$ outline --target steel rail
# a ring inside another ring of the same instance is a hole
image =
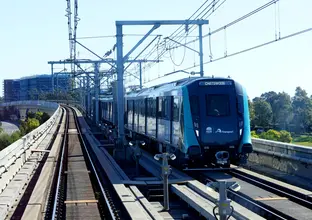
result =
[[[111,218],[114,220],[116,219],[114,212],[109,202],[109,200],[107,196],[106,195],[104,188],[98,175],[95,167],[92,161],[91,157],[89,153],[89,151],[83,138],[82,135],[79,124],[78,123],[76,111],[73,108],[69,107],[73,112],[74,114],[75,123],[77,128],[80,139],[83,146],[88,157],[88,158],[93,170],[93,172],[97,180],[98,184],[100,188],[106,204],[110,214]]]
[[[67,136],[69,124],[69,115],[67,111],[66,118],[65,127],[63,140],[62,145],[62,152],[61,157],[60,166],[58,174],[57,185],[54,197],[53,209],[52,214],[52,219],[55,219],[57,213],[57,209],[59,193],[61,181],[62,176],[62,172],[64,160],[64,157],[66,145]]]

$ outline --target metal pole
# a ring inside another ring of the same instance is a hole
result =
[[[204,74],[203,61],[203,45],[202,30],[202,24],[199,24],[199,48],[200,64],[200,75],[202,78]]]
[[[56,74],[56,89],[59,94],[59,87],[58,83],[59,83],[58,79],[58,75],[60,74]]]
[[[168,158],[168,154],[166,153],[164,153],[162,158],[163,160],[163,177],[164,199],[164,210],[169,210],[169,192],[168,179],[169,173]]]
[[[83,105],[83,90],[82,83],[82,79],[80,79],[80,104]]]
[[[86,86],[86,76],[83,76],[83,85],[84,89],[83,98],[83,106],[86,111],[86,93],[87,95]]]
[[[221,181],[220,183],[219,181],[219,208],[218,212],[220,217],[220,220],[226,220],[227,218],[227,210],[225,205],[222,204],[226,204],[228,203],[226,193],[226,183],[225,181]]]
[[[54,75],[53,64],[51,64],[51,69],[52,83],[52,92],[54,95]]]
[[[140,89],[142,89],[142,64],[140,61],[139,65],[140,71],[140,78],[139,76],[140,84]]]
[[[97,125],[99,121],[99,92],[100,88],[99,77],[99,63],[95,63],[94,65],[95,81],[94,90],[95,88],[95,121]]]
[[[124,142],[124,95],[123,74],[124,70],[123,49],[123,40],[122,25],[116,25],[117,39],[117,90],[117,99],[118,119],[118,148],[123,149],[124,147],[123,140]]]
[[[86,111],[87,109],[87,115],[90,115],[91,111],[91,104],[90,89],[90,78],[88,74],[87,77],[87,106]]]

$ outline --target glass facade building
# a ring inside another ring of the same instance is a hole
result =
[[[49,74],[46,75],[37,75],[28,77],[24,77],[19,79],[8,79],[4,80],[3,86],[4,90],[4,98],[6,102],[13,101],[38,99],[40,94],[47,93],[52,93],[52,76]],[[54,77],[54,89],[60,91],[66,92],[70,90],[71,86],[71,82],[70,75],[62,73]]]

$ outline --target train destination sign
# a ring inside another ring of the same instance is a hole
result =
[[[223,85],[232,85],[232,81],[200,81],[199,84],[199,86],[208,86]]]

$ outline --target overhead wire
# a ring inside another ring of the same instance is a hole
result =
[[[184,47],[184,51],[182,59],[180,63],[178,64],[177,65],[172,57],[171,50],[169,50],[170,58],[172,62],[175,66],[181,66],[183,64],[186,54],[186,47]],[[187,36],[185,39],[185,43],[187,40]]]
[[[194,19],[197,19],[199,15],[201,15],[204,11],[208,9],[208,11],[200,18],[202,19],[206,19],[214,12],[224,4],[226,0],[224,0],[221,2],[221,0],[213,0],[196,18]],[[156,56],[154,59],[160,60],[159,59],[164,56],[164,54],[168,52],[171,48],[171,50],[176,48],[181,47],[181,46],[182,45],[174,47],[172,45],[169,50],[167,47],[165,50],[163,50],[161,54]],[[189,34],[197,28],[197,25],[194,25],[189,28]],[[145,59],[149,58],[150,56],[151,55],[147,56],[146,55]],[[151,54],[155,51],[153,51],[149,53]],[[218,5],[217,4],[220,2],[222,3]],[[207,14],[209,11],[210,13],[207,16]],[[196,40],[193,40],[193,42],[196,42]],[[217,5],[217,6],[215,9],[216,4]],[[153,64],[150,65],[150,66],[151,67]],[[210,8],[207,7],[211,6],[210,7]],[[180,34],[180,33],[181,32],[177,33]],[[175,40],[178,41],[180,40]],[[172,36],[171,34],[170,36]],[[212,4],[213,3],[215,4]],[[212,6],[214,7],[211,7]]]
[[[220,2],[222,0],[212,0],[214,1],[210,1],[212,2],[206,6],[195,18],[192,18],[192,17],[195,13],[187,20],[191,20],[191,19],[195,20],[200,18],[200,19],[204,19],[205,15],[216,5],[216,3]],[[196,29],[197,25],[195,24],[193,24],[193,26],[192,24],[190,28],[189,26],[189,33],[191,33]],[[177,35],[178,35],[182,32],[183,32],[183,28],[178,34],[176,34],[176,36],[168,36],[174,39],[177,41],[180,41],[178,40],[182,38],[180,37],[179,37],[176,39]],[[200,8],[201,8],[209,1],[207,1],[195,12],[198,12]],[[209,10],[206,12],[204,11]],[[201,14],[204,13],[204,15]],[[184,27],[183,25],[182,27]],[[201,15],[201,18],[200,17]]]
[[[169,35],[169,37],[174,39],[176,37],[183,31],[183,27],[185,27],[185,25],[180,25],[173,33]],[[203,7],[204,7],[204,5],[210,0],[206,0],[187,20],[188,20],[192,19],[195,14]],[[155,45],[151,50],[151,52],[147,55],[149,56],[145,56],[145,60],[146,59],[153,53],[156,52],[157,48],[156,49],[157,45]],[[179,33],[174,36],[174,34],[180,30],[182,27],[182,29]],[[167,43],[164,41],[160,43],[162,44],[162,45]],[[197,16],[195,19],[196,19],[199,17]]]
[[[233,26],[233,25],[238,23],[257,13],[274,4],[277,2],[279,2],[279,0],[273,0],[263,5],[248,13],[229,23],[218,28],[213,31],[209,31],[209,33],[205,35],[203,35],[203,38],[209,37],[210,38],[210,42],[209,44],[211,50],[211,35],[215,34],[225,29],[226,28]],[[185,45],[187,45],[191,43],[193,43],[199,40],[198,38],[195,39],[185,43]],[[175,49],[183,46],[181,45],[177,45],[176,47],[172,47],[169,49]],[[226,0],[225,0],[216,8],[218,9]],[[157,59],[160,59],[161,56],[157,56]],[[167,51],[168,50],[164,51],[162,55],[167,52]],[[212,55],[210,55],[211,59],[209,60],[212,60]],[[212,52],[210,49],[210,53],[212,54]],[[226,52],[225,54],[227,56],[228,56]],[[279,37],[280,39],[280,36]]]
[[[238,18],[231,22],[216,29],[212,31],[207,34],[203,35],[203,38],[205,38],[217,33],[221,31],[225,28],[227,28],[233,26],[235,24],[239,23],[239,22],[244,20],[249,17],[263,10],[281,0],[271,0],[271,1],[263,5],[248,13]],[[185,45],[191,44],[192,43],[198,41],[198,39],[194,39],[186,43]],[[181,47],[179,44],[176,48]]]
[[[276,42],[280,41],[306,33],[310,31],[312,31],[312,27],[310,28],[309,28],[296,32],[293,33],[280,38],[275,40],[268,41],[264,43],[257,45],[256,46],[241,50],[240,51],[229,54],[226,55],[228,56],[224,56],[208,61],[207,61],[203,63],[205,65],[214,62],[230,57],[244,53],[255,49],[263,47]],[[199,66],[199,64],[197,65],[185,68],[182,70],[180,71],[184,71],[192,69]]]

